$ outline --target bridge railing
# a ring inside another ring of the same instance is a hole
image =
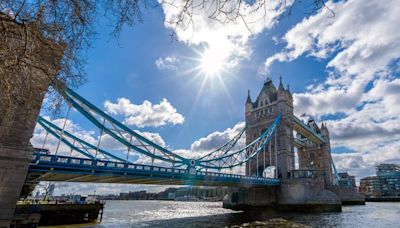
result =
[[[144,172],[149,172],[168,173],[182,175],[192,175],[188,170],[184,169],[171,168],[138,164],[129,163],[123,162],[117,162],[102,160],[97,160],[85,158],[71,157],[56,155],[45,154],[35,153],[32,158],[32,164],[47,163],[54,165],[68,165],[68,167],[74,166],[78,166],[90,168],[96,167],[100,168],[119,169],[132,170]],[[214,177],[236,179],[256,181],[264,181],[279,182],[279,180],[272,178],[265,178],[261,177],[247,176],[235,174],[222,173],[201,171],[197,171],[193,174],[196,176]]]

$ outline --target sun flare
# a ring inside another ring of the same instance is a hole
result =
[[[219,74],[219,72],[224,68],[225,62],[225,58],[223,54],[217,51],[213,51],[212,49],[206,49],[201,56],[201,64],[200,66],[203,72],[208,76],[213,76]]]

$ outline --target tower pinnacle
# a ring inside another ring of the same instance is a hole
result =
[[[280,76],[279,81],[280,79],[278,90],[280,91],[284,91],[285,90],[282,82],[282,76]]]
[[[247,95],[246,103],[251,103],[252,102],[251,99],[250,94],[250,90],[248,90],[248,97]]]
[[[286,91],[287,93],[291,98],[292,94],[291,93],[289,84],[287,84],[287,88]]]

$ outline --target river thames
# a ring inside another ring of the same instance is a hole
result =
[[[273,218],[283,218],[295,222],[316,227],[386,227],[400,227],[400,203],[392,203],[388,202],[380,203],[367,202],[366,206],[343,206],[343,212],[339,213],[304,214],[292,213],[279,214],[269,211],[259,211],[250,214],[223,209],[221,202],[186,202],[164,201],[107,201],[104,209],[103,221],[99,224],[89,227],[183,227],[224,227],[232,225],[236,225],[254,221],[264,221]]]

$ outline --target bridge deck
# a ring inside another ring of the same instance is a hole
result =
[[[195,171],[191,173],[185,169],[168,168],[155,166],[98,160],[82,158],[52,155],[34,154],[29,170],[30,175],[36,177],[35,181],[55,181],[78,182],[111,183],[142,184],[173,185],[221,186],[276,186],[280,184],[280,180],[278,179],[255,177],[250,177],[241,175],[209,172]]]

